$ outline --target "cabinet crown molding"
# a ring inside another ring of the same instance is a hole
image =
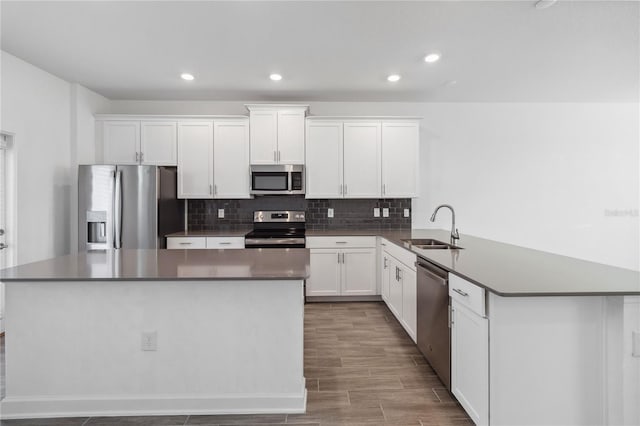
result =
[[[148,114],[95,114],[94,117],[97,120],[115,120],[124,121],[128,120],[135,121],[161,121],[200,120],[214,120],[243,119],[248,121],[249,117],[245,115],[170,115]]]
[[[348,121],[363,120],[386,121],[410,121],[423,120],[423,117],[415,116],[307,116],[306,119],[308,121],[318,121],[329,120]]]
[[[245,104],[245,107],[250,111],[275,110],[300,110],[306,112],[309,108],[309,104]]]

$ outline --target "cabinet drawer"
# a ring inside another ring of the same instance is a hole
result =
[[[167,249],[206,249],[206,238],[202,237],[167,237]]]
[[[485,291],[484,289],[461,278],[456,275],[449,273],[449,294],[451,298],[466,306],[479,315],[484,317],[486,312],[485,307]]]
[[[306,247],[309,248],[376,248],[376,236],[339,236],[315,237],[311,236],[306,238]]]
[[[206,249],[244,249],[244,237],[206,237]]]
[[[409,250],[401,247],[395,244],[384,238],[380,238],[380,243],[382,251],[385,252],[394,257],[401,263],[403,263],[409,270],[416,271],[415,263],[417,259],[417,255]]]

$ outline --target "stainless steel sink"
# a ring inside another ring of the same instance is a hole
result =
[[[437,240],[431,239],[403,239],[405,246],[409,248],[413,247],[421,249],[462,249],[461,247],[457,246]]]

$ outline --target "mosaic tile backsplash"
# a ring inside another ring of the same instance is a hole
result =
[[[411,199],[306,199],[302,196],[266,196],[243,200],[225,200],[221,199],[211,200],[188,200],[188,231],[239,229],[253,226],[253,211],[258,210],[306,210],[307,229],[323,230],[344,228],[361,229],[367,228],[380,229],[411,229]],[[376,207],[380,208],[382,217],[382,208],[389,208],[389,217],[373,218],[373,211]],[[334,217],[329,219],[327,212],[329,208],[334,208]],[[218,218],[218,209],[224,209],[224,218]],[[404,217],[404,209],[409,209],[409,217]]]

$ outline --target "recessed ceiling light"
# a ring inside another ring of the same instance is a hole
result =
[[[282,80],[282,75],[273,73],[275,74],[272,74],[268,77],[273,81],[278,81]]]
[[[425,62],[430,63],[434,63],[438,61],[441,57],[441,54],[436,52],[428,54],[427,54],[424,59]]]
[[[545,9],[550,7],[554,5],[557,1],[558,0],[540,0],[535,3],[535,8],[538,9]]]
[[[181,73],[181,78],[184,80],[190,81],[194,80],[194,76],[191,74],[187,73],[183,73],[182,75]]]
[[[396,82],[400,80],[401,78],[401,76],[396,74],[392,74],[387,77],[387,80],[390,82]]]

